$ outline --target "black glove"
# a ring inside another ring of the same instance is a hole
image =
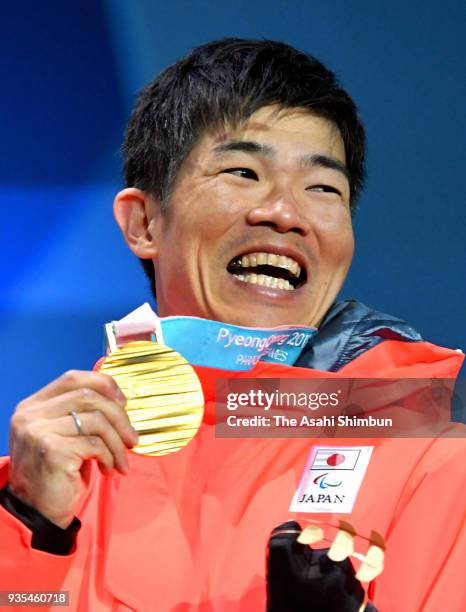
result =
[[[355,577],[355,573],[349,559],[337,563],[330,560],[326,554],[328,550],[313,550],[307,545],[302,545],[296,541],[302,527],[296,522],[292,521],[283,524],[274,529],[268,542],[267,569],[267,612],[358,612],[364,599],[364,589]],[[281,530],[297,530],[297,533],[282,534],[273,535]]]

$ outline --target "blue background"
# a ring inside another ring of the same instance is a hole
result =
[[[356,221],[357,254],[343,294],[410,321],[427,339],[454,348],[466,348],[464,306],[466,302],[464,233],[466,225],[464,170],[466,135],[466,10],[462,1],[430,2],[378,2],[337,0],[325,3],[306,0],[212,2],[124,0],[65,2],[51,0],[44,2],[3,3],[0,12],[0,57],[2,92],[0,98],[1,154],[0,158],[1,258],[0,342],[2,365],[0,417],[0,454],[6,453],[8,420],[17,402],[68,368],[89,368],[102,353],[102,325],[150,299],[145,277],[119,235],[111,214],[113,195],[121,187],[119,147],[134,93],[160,70],[198,44],[223,36],[264,37],[283,40],[314,54],[334,69],[359,105],[369,137],[368,181]]]

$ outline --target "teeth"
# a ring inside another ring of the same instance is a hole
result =
[[[286,280],[273,277],[267,275],[259,274],[245,274],[247,275],[236,274],[235,277],[244,282],[272,288],[278,288],[284,290],[294,290],[293,286]]]
[[[265,253],[259,253],[256,255],[257,259],[257,265],[265,265],[267,261],[267,254]]]
[[[240,262],[242,267],[255,267],[261,265],[269,265],[282,268],[290,271],[294,276],[299,277],[301,272],[301,268],[297,261],[289,257],[285,256],[262,252],[257,252],[242,256]]]

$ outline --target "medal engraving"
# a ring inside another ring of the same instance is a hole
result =
[[[131,423],[139,435],[139,444],[132,449],[136,453],[155,456],[167,454],[178,450],[186,445],[196,434],[202,421],[204,406],[204,399],[200,381],[190,364],[180,355],[172,349],[162,344],[146,341],[135,341],[114,349],[105,359],[99,370],[113,377],[127,399],[126,410]]]

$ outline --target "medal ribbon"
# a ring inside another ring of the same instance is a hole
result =
[[[151,339],[171,347],[184,357],[192,365],[204,366],[234,371],[250,370],[258,360],[289,365],[293,365],[304,347],[317,330],[313,328],[300,326],[282,326],[271,328],[262,328],[244,327],[190,316],[158,317],[149,304],[146,303],[119,321],[114,321],[106,326],[108,345],[111,350],[132,340]]]

